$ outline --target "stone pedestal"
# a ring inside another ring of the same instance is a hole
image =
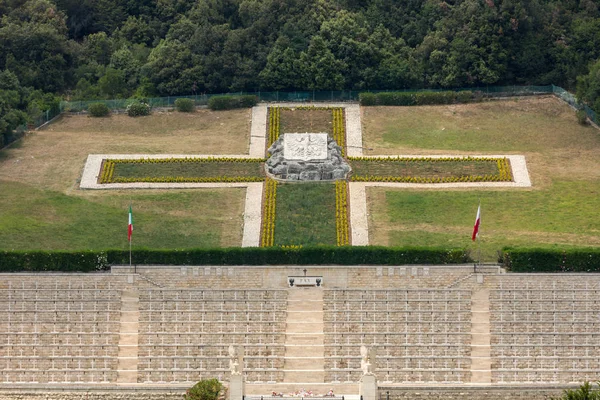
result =
[[[229,391],[229,397],[228,395],[229,400],[239,400],[243,398],[244,392],[244,379],[242,374],[232,374],[230,378]]]
[[[377,400],[377,380],[375,374],[366,374],[361,377],[359,384],[359,393],[363,400]]]

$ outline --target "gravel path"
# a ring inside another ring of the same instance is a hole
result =
[[[359,104],[352,104],[347,106],[345,111],[346,125],[346,134],[347,156],[363,156],[362,128],[361,123],[360,107]]]
[[[258,247],[260,244],[261,222],[262,216],[262,204],[263,182],[255,182],[247,184],[246,198],[245,202],[243,234],[242,243],[242,247]]]
[[[252,119],[250,137],[249,156],[259,158],[265,157],[267,126],[267,104],[260,104],[252,108]]]
[[[356,246],[364,246],[369,244],[367,211],[366,190],[365,183],[359,182],[349,182],[349,200],[348,204],[350,217],[351,245]]]

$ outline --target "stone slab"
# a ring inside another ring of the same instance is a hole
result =
[[[287,160],[299,160],[303,161],[318,160],[323,160],[327,159],[327,133],[285,133],[283,136],[284,158]]]

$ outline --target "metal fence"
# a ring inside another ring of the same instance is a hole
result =
[[[198,94],[150,98],[146,99],[152,107],[173,107],[176,100],[180,98],[186,98],[193,99],[198,106],[207,105],[210,98],[214,96],[225,95],[256,95],[260,101],[267,102],[344,102],[359,101],[359,93],[368,92],[374,93],[389,92],[405,92],[409,93],[450,91],[470,91],[479,93],[486,97],[502,97],[553,94],[562,99],[575,108],[585,111],[589,119],[600,126],[600,116],[586,105],[579,103],[574,95],[562,88],[554,85],[547,86],[492,86],[468,87],[449,89],[414,89],[343,91],[294,91],[282,92],[278,91],[272,92],[241,92],[217,94]],[[13,134],[4,136],[4,143],[0,142],[0,147],[20,138],[26,130],[38,128],[50,121],[63,112],[85,112],[91,103],[105,103],[112,111],[124,110],[134,99],[112,99],[110,100],[69,101],[62,101],[59,108],[55,110],[49,110],[28,124],[18,127]]]
[[[492,97],[548,94],[553,93],[553,86],[499,86],[471,87],[448,89],[414,89],[343,91],[293,91],[285,92],[281,91],[267,92],[242,92],[215,94],[207,94],[160,97],[146,99],[152,107],[172,107],[177,99],[182,98],[193,99],[197,105],[207,105],[210,98],[214,96],[229,95],[256,95],[260,101],[267,102],[340,102],[359,101],[359,93],[368,92],[374,93],[389,92],[402,92],[415,93],[419,92],[462,91],[470,91],[482,93],[483,95]],[[113,99],[111,100],[67,101],[61,102],[61,110],[74,112],[85,111],[91,103],[104,103],[112,110],[124,109],[134,100],[128,99]]]

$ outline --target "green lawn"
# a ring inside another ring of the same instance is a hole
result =
[[[36,189],[20,183],[0,181],[0,250],[31,250],[35,249],[64,250],[105,249],[109,248],[124,249],[128,247],[127,236],[127,219],[128,205],[133,204],[134,223],[133,247],[166,248],[214,247],[239,245],[241,238],[241,216],[245,191],[240,189],[179,191],[146,191],[142,190],[89,192],[74,196],[53,191]]]
[[[113,179],[124,178],[142,178],[167,177],[264,177],[264,163],[260,162],[201,162],[172,162],[150,163],[115,163],[115,167],[113,175]]]
[[[277,189],[277,195],[275,219],[275,245],[336,245],[336,225],[335,214],[336,210],[335,185],[331,183],[307,183],[303,184],[278,184]]]
[[[368,188],[370,243],[394,246],[408,245],[462,247],[470,248],[477,258],[477,244],[470,240],[479,199],[482,205],[481,243],[483,261],[497,261],[497,251],[506,246],[566,247],[573,246],[600,246],[600,131],[592,127],[584,127],[577,124],[573,110],[555,98],[533,98],[476,104],[450,106],[365,108],[366,142],[376,153],[393,154],[420,154],[448,152],[455,154],[523,154],[526,158],[533,187],[528,189],[519,188],[487,189],[455,189],[451,190]]]
[[[558,181],[553,184],[551,194],[547,191],[500,191],[496,190],[466,191],[396,191],[373,189],[384,195],[387,212],[387,216],[377,215],[387,219],[387,225],[392,228],[389,245],[444,245],[450,247],[469,247],[476,252],[477,245],[470,240],[479,201],[481,200],[481,238],[482,255],[485,260],[492,261],[496,259],[497,251],[505,246],[578,246],[600,245],[600,218],[594,218],[600,208],[600,181],[592,185],[588,182]]]
[[[499,175],[497,161],[481,161],[477,160],[459,161],[446,161],[442,162],[438,161],[386,161],[364,160],[350,160],[353,175],[361,176],[388,177],[414,177],[441,178],[470,176]]]

